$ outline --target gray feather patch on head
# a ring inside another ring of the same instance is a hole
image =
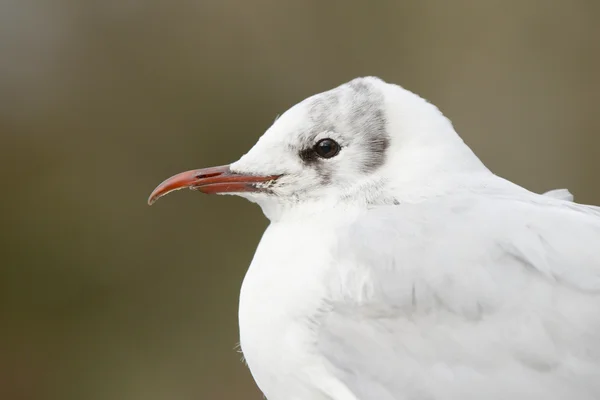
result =
[[[356,93],[350,115],[350,128],[355,130],[353,136],[363,137],[365,146],[368,153],[363,166],[365,172],[371,172],[380,167],[385,161],[385,152],[389,145],[389,135],[386,130],[386,119],[384,111],[383,95],[373,87],[372,83],[360,78],[350,82],[349,85]]]
[[[312,149],[315,143],[315,137],[325,132],[334,132],[344,136],[347,146],[357,146],[364,153],[359,162],[360,171],[364,173],[372,172],[384,164],[390,139],[389,135],[386,130],[386,120],[383,95],[375,86],[371,78],[358,78],[327,92],[321,94],[310,100],[309,109],[309,117],[311,121],[311,128],[309,132],[303,132],[303,148],[298,152],[305,164],[315,167],[325,184],[330,181],[333,171],[327,161],[320,158]]]

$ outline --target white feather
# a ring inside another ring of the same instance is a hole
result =
[[[570,193],[568,189],[555,189],[544,193],[544,195],[567,201],[574,201],[574,196]]]

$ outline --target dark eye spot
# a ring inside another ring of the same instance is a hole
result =
[[[331,158],[335,156],[339,153],[340,149],[339,145],[336,141],[326,138],[328,139],[323,139],[317,142],[313,148],[316,154],[323,158]]]

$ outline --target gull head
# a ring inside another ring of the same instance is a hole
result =
[[[366,77],[355,79],[328,91],[310,97],[297,104],[281,115],[246,154],[230,165],[187,171],[167,179],[154,190],[149,199],[149,204],[173,190],[188,188],[211,194],[235,194],[259,204],[267,217],[273,220],[288,212],[325,210],[335,207],[370,207],[377,205],[398,203],[403,196],[419,185],[427,186],[428,182],[461,171],[485,168],[455,132],[450,122],[435,106],[408,90],[374,77]]]

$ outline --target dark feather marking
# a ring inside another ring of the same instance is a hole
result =
[[[309,117],[312,123],[312,128],[308,133],[306,143],[303,143],[302,148],[299,152],[299,156],[306,165],[314,167],[318,173],[322,184],[328,185],[331,181],[333,172],[331,168],[327,168],[326,162],[315,153],[313,149],[316,136],[324,132],[332,132],[336,131],[336,123],[339,116],[337,111],[340,99],[338,90],[332,90],[316,97],[309,106]]]
[[[355,79],[349,83],[350,87],[355,91],[355,100],[352,107],[350,117],[350,127],[354,130],[353,134],[358,135],[362,134],[366,139],[366,147],[367,155],[362,166],[363,171],[367,173],[371,172],[383,165],[385,161],[386,151],[389,146],[389,135],[386,130],[386,120],[383,108],[383,96],[378,92],[373,89],[372,85],[368,84],[362,79]]]
[[[386,129],[387,122],[383,108],[383,95],[366,79],[359,78],[314,98],[309,106],[309,117],[312,123],[311,131],[306,133],[306,139],[298,153],[304,163],[315,168],[319,175],[323,184],[330,184],[334,171],[332,165],[318,156],[313,150],[316,136],[325,132],[334,132],[345,135],[350,145],[362,146],[365,154],[360,167],[362,172],[369,173],[374,171],[385,163],[386,151],[389,146],[389,135]],[[349,96],[352,103],[350,110],[340,108],[341,96]]]
[[[317,162],[319,157],[318,156],[315,152],[311,146],[310,148],[302,149],[299,153],[299,155],[303,162],[307,164],[313,164]]]

